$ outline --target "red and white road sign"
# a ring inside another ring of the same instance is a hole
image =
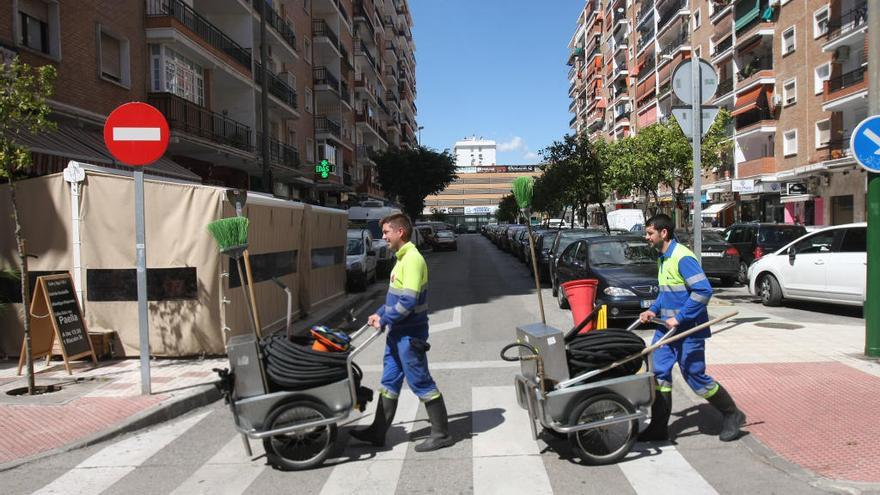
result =
[[[167,148],[169,140],[169,125],[161,112],[149,104],[138,102],[131,102],[119,106],[109,115],[104,126],[104,138],[105,144],[112,155],[118,160],[126,165],[137,166],[151,164],[160,158]]]

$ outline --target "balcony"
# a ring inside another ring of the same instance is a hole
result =
[[[298,108],[296,91],[279,77],[270,71],[267,71],[269,76],[268,86],[270,94],[274,96],[291,108],[295,110]],[[263,70],[261,63],[255,62],[255,68],[254,77],[255,81],[258,85],[262,85]]]
[[[386,91],[385,96],[386,101],[390,102],[394,102],[395,105],[399,108],[400,108],[400,102],[398,98],[393,92],[389,90],[390,91]]]
[[[712,13],[710,17],[710,23],[716,24],[725,16],[732,11],[732,6],[735,0],[709,0],[713,5],[713,9]]]
[[[724,81],[719,82],[716,92],[716,95],[720,97],[728,94],[732,92],[734,88],[734,82],[732,78]]]
[[[267,24],[274,29],[289,46],[294,51],[296,51],[296,39],[293,26],[280,16],[266,0],[253,0],[254,9],[262,16],[265,9],[267,13],[266,20]]]
[[[640,52],[653,40],[655,33],[653,29],[652,29],[640,37],[637,43],[637,51]]]
[[[296,147],[282,143],[276,139],[269,137],[269,160],[271,164],[276,165],[293,170],[298,170],[300,165],[299,153]],[[257,132],[257,153],[262,154],[262,133]]]
[[[688,33],[682,30],[679,34],[670,40],[662,44],[666,46],[660,51],[661,59],[661,63],[665,63],[667,61],[672,59],[672,56],[688,42]]]
[[[241,46],[187,4],[180,0],[147,0],[146,15],[149,18],[169,17],[190,31],[213,48],[224,54],[249,71],[251,67],[251,52]]]
[[[830,42],[848,34],[863,26],[867,26],[867,2],[860,2],[856,7],[841,15],[839,17],[833,18],[828,22],[828,31],[826,35],[827,42]]]
[[[868,67],[864,66],[855,70],[848,72],[825,82],[826,96],[831,95],[842,90],[856,85],[865,81],[865,75]]]
[[[341,125],[337,122],[325,116],[315,116],[314,123],[316,134],[329,134],[337,138],[341,139]]]
[[[207,139],[215,143],[236,148],[248,152],[253,152],[252,134],[250,127],[220,114],[213,112],[190,101],[170,93],[148,93],[147,102],[157,108],[165,117],[171,129]]]
[[[574,128],[577,120],[577,116],[575,116],[571,118],[569,122],[569,128]]]
[[[312,21],[312,32],[313,38],[324,37],[335,47],[339,50],[340,44],[338,36],[323,19],[316,19]]]
[[[768,12],[768,0],[746,0],[735,3],[735,17],[734,28],[738,35],[743,30],[750,27],[757,22],[761,21],[762,13]]]
[[[654,0],[646,0],[642,6],[637,16],[637,27],[639,27],[647,20],[651,18],[654,11]]]
[[[355,51],[355,55],[358,55],[366,57],[370,64],[378,74],[378,66],[375,59],[368,49],[362,39],[356,38],[354,40]]]
[[[738,83],[736,87],[742,88],[752,83],[756,80],[764,78],[774,78],[772,55],[761,56],[754,58],[747,62],[737,74]],[[771,83],[774,81],[767,81]]]
[[[369,164],[375,164],[372,157],[376,152],[375,148],[371,146],[364,144],[360,144],[356,146],[356,150],[358,161]]]
[[[860,67],[824,82],[823,99],[823,111],[843,111],[849,108],[865,105],[868,90],[867,77],[867,66]]]
[[[736,117],[736,127],[738,135],[749,133],[753,131],[760,131],[766,130],[769,132],[775,132],[776,121],[776,117],[769,109],[759,107],[753,110],[748,111]],[[772,131],[769,130],[768,127],[772,127]]]
[[[714,62],[719,55],[723,54],[729,50],[733,47],[733,36],[729,36],[717,44],[715,44],[711,52],[711,56]]]
[[[737,164],[737,178],[744,178],[756,176],[764,174],[771,174],[776,172],[776,159],[772,156],[765,156],[741,162]]]
[[[391,116],[391,113],[388,107],[385,102],[381,99],[377,99],[377,103],[380,108],[384,113],[386,115]]]
[[[671,23],[673,19],[679,15],[679,14],[684,15],[687,8],[687,0],[679,0],[670,3],[674,5],[662,14],[658,23],[658,31],[662,31],[665,27]]]
[[[346,81],[340,81],[340,97],[347,105],[351,106],[351,95],[349,87]]]
[[[363,4],[363,0],[355,0],[353,3],[353,15],[356,22],[360,22],[367,26],[369,31],[370,31],[371,37],[375,38],[375,27],[373,26],[371,18],[366,11]]]
[[[324,85],[329,86],[334,91],[339,91],[340,83],[339,79],[334,75],[325,67],[321,66],[313,68],[313,79],[316,90],[318,86]]]

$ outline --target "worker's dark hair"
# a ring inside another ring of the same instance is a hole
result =
[[[672,240],[675,236],[675,226],[671,217],[665,214],[657,214],[646,221],[646,228],[649,226],[653,227],[656,231],[660,232],[662,238],[662,230],[667,230],[668,235],[667,239]]]
[[[383,218],[380,222],[380,226],[383,226],[388,223],[393,229],[404,229],[404,234],[403,239],[408,242],[411,239],[413,228],[412,222],[408,216],[402,213],[394,213]]]

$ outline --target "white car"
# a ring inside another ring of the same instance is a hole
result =
[[[779,306],[785,298],[857,306],[865,305],[867,268],[866,244],[867,240],[867,223],[855,223],[826,228],[806,234],[773,253],[767,254],[750,266],[748,272],[750,293],[761,297],[762,303],[768,306]]]
[[[373,246],[373,240],[370,231],[366,229],[348,229],[347,233],[346,256],[346,272],[349,285],[358,290],[366,290],[367,286],[376,281],[377,256]]]

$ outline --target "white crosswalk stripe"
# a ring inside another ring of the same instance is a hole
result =
[[[36,492],[35,495],[61,494],[70,495],[94,495],[102,492],[131,472],[211,413],[211,411],[204,411],[149,431],[143,432],[112,444],[88,458],[71,470]]]
[[[235,435],[227,444],[177,488],[173,491],[171,495],[218,494],[236,494],[243,493],[251,484],[267,467],[263,462],[253,461],[246,455],[240,435]],[[251,442],[254,458],[260,458],[264,452],[262,442]]]
[[[696,495],[714,495],[718,493],[685,459],[672,445],[660,447],[661,453],[657,455],[643,456],[630,454],[630,458],[618,465],[636,493],[658,495],[686,493]]]
[[[346,447],[349,455],[365,454],[363,460],[354,460],[336,465],[333,469],[320,495],[374,494],[394,494],[406,457],[408,445],[408,437],[419,408],[419,399],[408,390],[404,390],[399,399],[395,421],[387,437],[386,445],[394,446],[389,450],[378,450],[374,447],[362,447],[353,443]],[[375,457],[366,457],[374,453]]]
[[[552,494],[552,488],[536,442],[531,439],[528,414],[517,404],[513,386],[501,386],[499,387],[476,387],[472,388],[473,432],[480,432],[473,438],[473,461],[474,493],[478,495],[489,494],[528,493],[533,494]],[[480,413],[498,408],[503,409],[503,423],[494,426],[494,414]]]

